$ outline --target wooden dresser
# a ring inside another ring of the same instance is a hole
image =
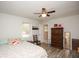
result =
[[[63,28],[51,28],[51,46],[55,47],[56,48],[63,49]]]
[[[77,51],[79,47],[79,39],[77,39],[73,38],[72,41],[72,49]]]

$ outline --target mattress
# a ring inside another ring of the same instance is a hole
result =
[[[47,58],[47,54],[45,50],[44,48],[43,50],[43,48],[28,42],[24,41],[19,44],[15,45],[10,45],[8,44],[4,45],[0,45],[0,58]]]

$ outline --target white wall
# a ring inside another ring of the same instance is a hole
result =
[[[39,23],[38,21],[30,19],[17,16],[7,14],[1,13],[0,14],[0,39],[6,39],[14,37],[21,37],[21,27],[23,22],[26,22],[30,24],[30,38],[27,40],[32,40],[33,36],[32,38],[32,26],[38,26],[39,28],[39,41],[40,39],[43,43],[44,42],[43,35],[43,24],[40,24]],[[54,24],[62,24],[64,28],[65,33],[67,30],[67,32],[71,32],[72,38],[79,38],[79,15],[73,15],[75,16],[70,16],[56,19],[53,19],[45,23],[44,24],[48,24],[48,43],[50,43],[51,39],[51,30],[50,32],[51,28],[51,26],[52,28]]]
[[[39,26],[39,22],[35,20],[33,20],[26,18],[21,17],[12,15],[1,13],[0,14],[0,39],[6,39],[16,37],[21,37],[21,33],[22,29],[21,30],[22,26],[22,23],[25,22],[29,23],[30,25],[30,38],[27,40],[32,40],[32,25],[35,26]]]
[[[48,24],[48,43],[51,43],[51,29],[54,25],[55,24],[62,24],[62,25],[64,28],[64,32],[71,32],[71,38],[78,38],[79,40],[79,15],[73,15],[75,16],[62,17],[63,18],[53,19],[43,24]]]

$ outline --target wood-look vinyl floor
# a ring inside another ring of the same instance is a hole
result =
[[[48,58],[79,58],[79,53],[75,51],[71,51],[67,49],[60,49],[52,47],[50,45],[43,43],[40,45],[38,45],[44,48],[47,52],[48,56]]]

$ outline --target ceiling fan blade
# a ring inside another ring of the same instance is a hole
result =
[[[48,17],[51,15],[47,14]]]
[[[52,11],[46,12],[49,13],[54,13],[56,11],[54,10]]]
[[[38,16],[41,17],[43,15]]]
[[[33,13],[36,14],[42,14],[40,13]]]

